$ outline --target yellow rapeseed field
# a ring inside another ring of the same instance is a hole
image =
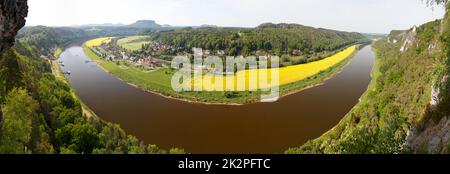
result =
[[[198,88],[202,87],[201,90],[206,91],[225,91],[225,89],[237,91],[253,91],[259,89],[264,89],[288,84],[303,80],[307,78],[315,75],[322,71],[327,70],[347,58],[355,52],[357,48],[356,46],[352,46],[334,55],[321,60],[305,64],[298,65],[280,68],[268,69],[262,69],[260,70],[256,69],[241,71],[232,76],[225,76],[205,75],[202,80],[193,80],[193,87]],[[272,76],[272,73],[279,73],[279,76]],[[232,84],[229,84],[227,89],[227,82]],[[234,88],[232,83],[234,80]],[[280,79],[273,79],[277,77]],[[276,83],[277,80],[280,83]]]
[[[113,38],[109,37],[105,37],[103,38],[99,38],[87,41],[85,44],[87,45],[85,46],[91,47],[95,46],[99,46],[104,43],[108,43],[112,41],[110,40]]]

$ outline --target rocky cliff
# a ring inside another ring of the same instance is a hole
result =
[[[388,36],[373,43],[376,54],[376,61],[373,73],[373,81],[359,103],[342,120],[337,126],[318,139],[309,142],[299,148],[288,149],[287,153],[366,154],[366,153],[383,154],[412,153],[449,153],[450,143],[450,122],[449,118],[450,112],[450,84],[447,79],[450,75],[450,4],[446,15],[443,20],[436,20],[407,30],[391,32]]]
[[[0,54],[4,50],[10,47],[14,44],[15,37],[17,33],[25,24],[25,18],[28,13],[28,9],[27,0],[0,0]]]

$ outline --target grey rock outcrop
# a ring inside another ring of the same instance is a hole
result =
[[[18,31],[24,26],[26,21],[25,18],[28,13],[28,9],[27,0],[0,0],[0,53],[14,44],[15,37]]]

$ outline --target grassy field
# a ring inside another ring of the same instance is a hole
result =
[[[136,51],[141,49],[142,47],[142,45],[151,43],[150,38],[147,36],[132,36],[128,37],[125,37],[127,38],[119,39],[116,44],[130,51]]]
[[[171,78],[176,71],[168,68],[163,68],[153,71],[144,71],[140,68],[128,63],[120,62],[107,61],[97,56],[90,50],[86,44],[82,48],[88,57],[89,57],[105,70],[122,80],[128,83],[133,84],[144,90],[157,93],[165,96],[198,102],[208,103],[245,104],[259,101],[262,93],[261,91],[249,92],[251,91],[239,92],[215,91],[211,92],[177,92],[172,89],[171,84]],[[289,67],[280,68],[280,72],[282,80],[280,78],[280,93],[283,95],[311,86],[319,84],[331,75],[341,70],[347,63],[349,59],[356,51],[357,46],[353,46],[340,53],[320,61],[314,62],[308,64]],[[253,70],[246,70],[247,73]],[[269,70],[265,70],[264,72],[271,71]],[[99,43],[98,39],[95,43]]]

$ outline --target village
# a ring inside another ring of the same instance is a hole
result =
[[[164,55],[168,52],[172,52],[176,49],[173,46],[161,44],[162,43],[153,42],[146,45],[142,45],[142,49],[135,51],[131,51],[124,48],[120,46],[114,41],[108,43],[104,43],[98,46],[89,47],[96,55],[108,61],[126,61],[132,63],[136,66],[140,66],[147,70],[154,70],[163,67],[171,67],[171,61],[174,56]],[[198,56],[206,57],[211,56],[217,56],[224,57],[226,54],[224,50],[213,51],[209,50],[204,50],[200,48],[193,48],[192,51],[197,54],[197,55],[186,52],[180,52],[176,53],[176,56],[185,56],[189,57]],[[203,66],[199,68],[208,71],[209,69]],[[192,67],[198,69],[199,67]]]
[[[148,70],[154,70],[161,67],[165,67],[170,66],[170,60],[163,60],[158,58],[157,53],[170,48],[170,46],[163,45],[158,43],[153,43],[149,46],[151,51],[129,51],[121,47],[114,42],[109,43],[101,44],[102,45],[89,48],[98,56],[106,60],[111,61],[127,61],[133,63],[137,66],[141,66]]]

